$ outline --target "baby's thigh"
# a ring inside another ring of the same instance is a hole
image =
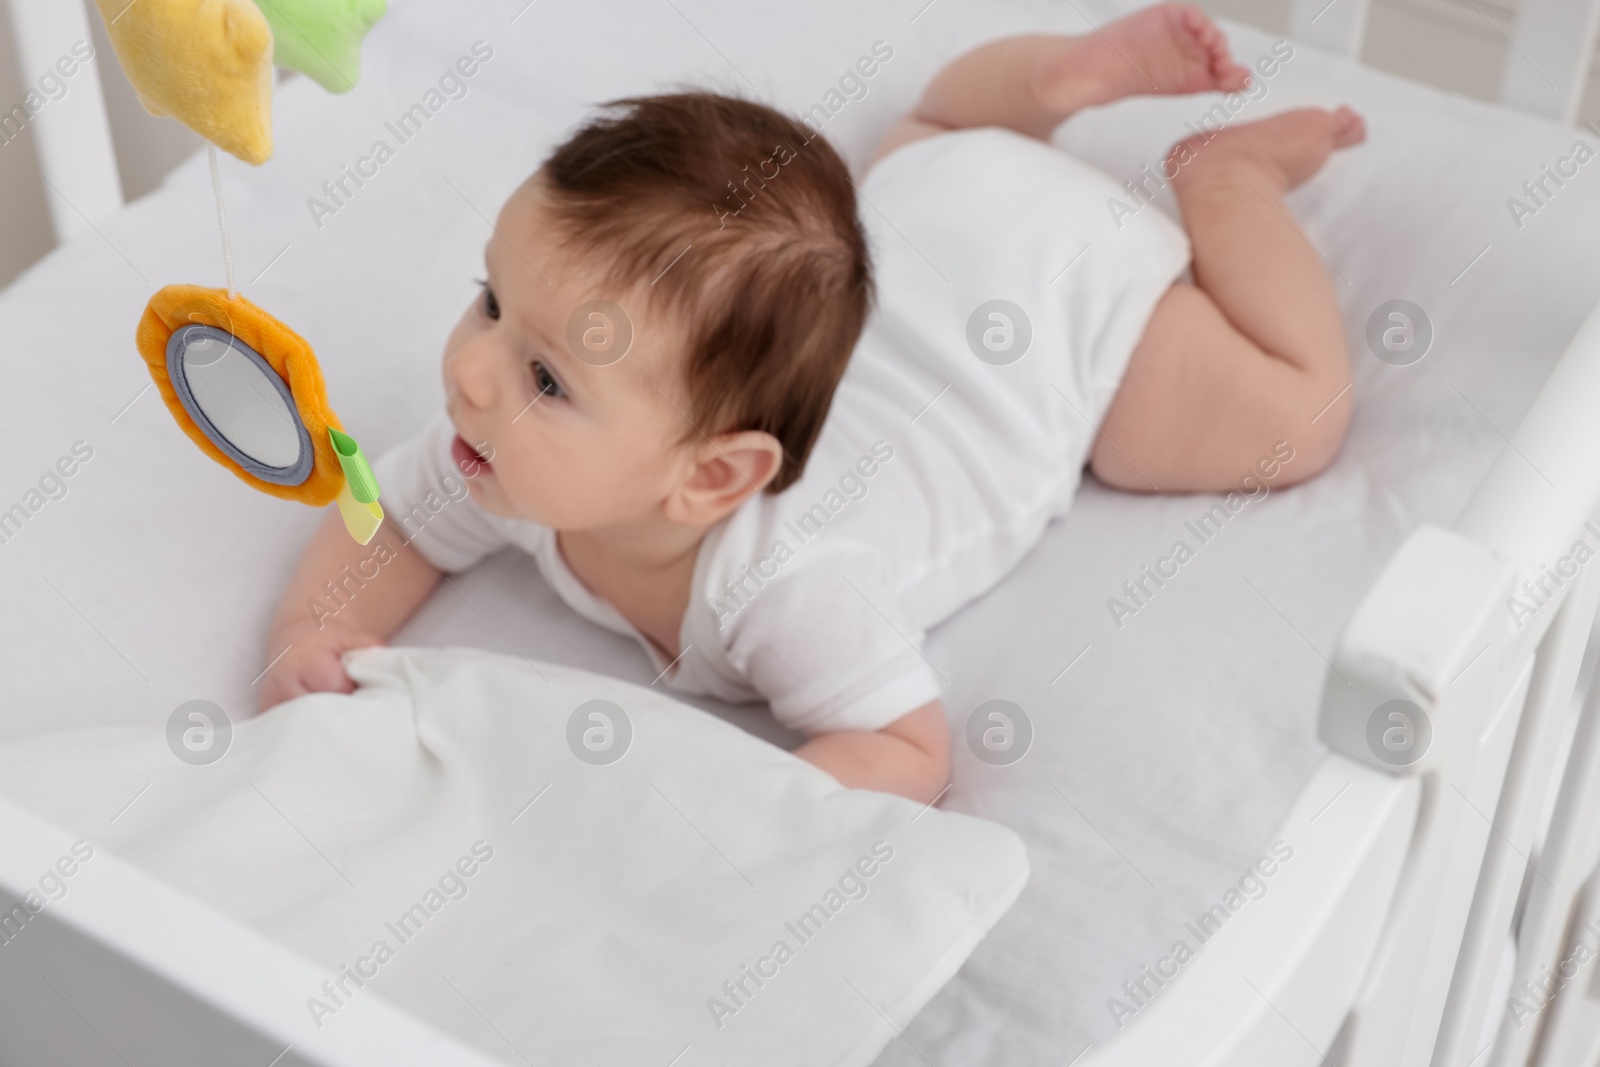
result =
[[[1282,458],[1291,448],[1296,460],[1283,464],[1279,485],[1300,481],[1318,472],[1332,458],[1344,430],[1343,411],[1319,417],[1333,397],[1320,397],[1318,382],[1288,363],[1265,352],[1234,327],[1208,295],[1192,285],[1177,282],[1161,298],[1131,356],[1126,373],[1104,419],[1091,454],[1091,468],[1101,481],[1124,490],[1150,492],[1222,491],[1233,487],[1264,458]]]
[[[899,147],[949,131],[950,127],[918,118],[911,114],[907,114],[898,119],[885,133],[878,144],[868,165],[869,172],[879,161]]]

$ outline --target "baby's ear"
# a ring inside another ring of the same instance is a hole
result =
[[[702,441],[694,452],[694,466],[684,483],[668,502],[669,518],[689,525],[708,526],[736,510],[743,502],[758,493],[778,475],[783,459],[783,450],[776,437],[761,431],[741,431],[723,434]]]

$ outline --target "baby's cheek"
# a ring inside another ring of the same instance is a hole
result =
[[[655,511],[666,495],[648,470],[635,469],[630,463],[605,463],[592,461],[586,464],[576,463],[562,473],[559,483],[551,486],[549,506],[562,514],[569,527],[592,527],[636,520]]]
[[[555,529],[570,528],[573,509],[590,490],[570,464],[554,460],[533,460],[524,456],[510,456],[502,449],[481,489],[481,502],[489,509],[507,517],[530,520]]]

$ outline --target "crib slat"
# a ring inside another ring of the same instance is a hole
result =
[[[94,45],[83,0],[9,0],[21,80],[43,104],[32,115],[24,105],[0,117],[9,136],[30,132],[35,140],[52,226],[59,241],[87,230],[122,206],[123,193],[97,66],[99,56],[81,62],[82,45]],[[56,80],[66,88],[55,100],[39,89],[39,80],[53,77],[45,86],[53,92]]]
[[[1516,996],[1524,979],[1538,984],[1546,970],[1557,971],[1569,941],[1569,922],[1584,879],[1591,873],[1585,865],[1600,809],[1600,688],[1591,684],[1574,734],[1566,770],[1561,781],[1551,824],[1538,856],[1539,873],[1529,883],[1528,897],[1518,932],[1518,952],[1512,992]],[[1525,1064],[1544,1018],[1537,1018],[1520,1027],[1503,1025],[1492,1064],[1502,1067]],[[1589,997],[1592,962],[1571,983],[1570,996]],[[1592,946],[1594,935],[1582,935]],[[1553,1065],[1562,1061],[1546,1058]]]
[[[1413,845],[1410,876],[1390,914],[1390,929],[1369,983],[1355,1004],[1331,1062],[1349,1067],[1375,1063],[1420,1067],[1431,1062],[1462,935],[1470,912],[1472,891],[1492,830],[1481,810],[1491,806],[1511,747],[1510,729],[1488,739],[1476,755],[1461,752],[1427,780],[1426,816]],[[1522,673],[1518,684],[1490,709],[1489,722],[1514,727],[1532,671]],[[1452,711],[1467,712],[1471,704],[1451,709],[1440,708],[1435,722],[1449,722]],[[1456,780],[1468,784],[1465,791],[1453,784]]]
[[[1540,646],[1534,678],[1494,819],[1495,834],[1490,837],[1432,1063],[1447,1066],[1472,1062],[1484,1051],[1480,1045],[1485,1016],[1504,1013],[1505,1005],[1489,1002],[1520,890],[1528,871],[1538,821],[1551,788],[1560,745],[1600,595],[1600,572],[1583,570],[1559,607],[1559,614]],[[1549,873],[1541,862],[1535,881]],[[1495,1062],[1507,1064],[1523,1062],[1516,1057]]]
[[[1359,59],[1371,0],[1291,0],[1290,9],[1289,35],[1295,39],[1353,59]]]
[[[1574,122],[1585,88],[1600,10],[1600,0],[1520,0],[1502,79],[1500,99],[1504,104],[1568,123]]]
[[[1529,1028],[1542,1023],[1537,1039],[1538,1067],[1563,1067],[1570,1064],[1592,1064],[1600,1060],[1600,1001],[1589,993],[1595,961],[1590,957],[1585,963],[1574,947],[1580,942],[1592,950],[1596,937],[1593,931],[1600,927],[1600,871],[1590,876],[1573,910],[1570,932],[1564,940],[1563,959],[1571,958],[1576,972],[1558,993],[1554,1003],[1546,1007],[1543,1014],[1549,1017],[1524,1022]],[[1536,1005],[1536,998],[1524,995],[1525,1002]],[[1513,995],[1522,993],[1515,983],[1512,990]]]

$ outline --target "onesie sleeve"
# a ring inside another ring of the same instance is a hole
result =
[[[386,522],[434,566],[451,573],[462,571],[510,542],[501,519],[484,511],[469,496],[468,480],[451,457],[451,444],[457,433],[447,417],[439,416],[418,435],[383,454],[374,465]]]
[[[792,562],[743,602],[732,616],[724,618],[730,662],[768,702],[775,718],[786,726],[809,735],[845,730],[878,730],[940,696],[938,680],[920,651],[924,635],[906,619],[888,582],[881,554],[872,549],[842,547],[821,552],[816,556]]]

